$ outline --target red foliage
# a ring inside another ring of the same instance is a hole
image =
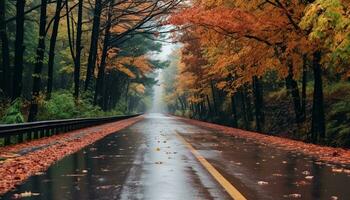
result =
[[[287,25],[287,22],[282,19],[278,18],[276,20],[272,19],[268,16],[256,16],[250,12],[235,8],[216,8],[207,10],[202,8],[192,7],[194,8],[185,9],[175,14],[169,19],[168,23],[175,25],[197,25],[207,27],[212,29],[216,29],[217,31],[229,34],[234,34],[243,35],[252,33],[256,34],[257,33],[269,31],[276,31],[283,27]]]

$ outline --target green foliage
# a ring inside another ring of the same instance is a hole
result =
[[[337,103],[331,106],[327,122],[327,127],[328,139],[331,145],[336,146],[344,146],[349,147],[350,145],[350,96],[348,96],[345,100]]]
[[[44,102],[40,110],[38,117],[39,121],[40,120],[65,119],[81,117],[94,117],[103,115],[101,109],[92,105],[86,101],[80,100],[76,103],[74,98],[72,94],[68,91],[63,90],[58,92],[54,92],[51,99]]]
[[[23,116],[21,112],[22,100],[18,99],[14,101],[11,106],[7,108],[4,115],[1,120],[2,123],[9,124],[18,123],[22,123],[25,121]]]
[[[341,82],[334,83],[326,86],[325,89],[324,94],[325,92],[325,96],[332,97],[336,99],[346,99],[346,96],[350,94],[350,82],[340,81]]]
[[[325,52],[325,56],[323,58],[323,62],[328,62],[332,67],[338,68],[337,71],[343,73],[348,73],[347,69],[349,64],[350,54],[350,19],[347,8],[346,4],[339,0],[317,0],[306,8],[304,16],[299,24],[301,28],[309,32],[309,40],[315,42],[319,48]]]
[[[188,118],[192,118],[193,116],[193,112],[192,111],[187,109],[188,110],[182,111],[183,110],[179,111],[181,110],[176,110],[174,114],[174,115],[178,116],[182,116]]]
[[[327,138],[330,145],[335,146],[350,147],[350,82],[340,82],[327,87],[325,91],[326,91],[325,95],[330,99],[329,101],[333,102],[328,109],[327,116],[327,122],[326,126],[327,130]]]
[[[105,112],[99,107],[92,105],[91,101],[88,100],[88,94],[84,95],[86,96],[77,102],[76,103],[74,97],[70,91],[64,90],[52,93],[52,96],[50,100],[45,100],[42,104],[39,111],[38,120],[46,120],[63,119],[78,118],[101,117],[121,115],[125,115],[125,104],[119,104],[113,109],[109,111]]]

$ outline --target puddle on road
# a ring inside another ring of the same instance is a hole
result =
[[[135,150],[128,148],[137,144],[137,137],[135,141],[121,140],[117,137],[126,137],[125,134],[113,134],[98,142],[83,149],[76,153],[66,157],[50,167],[45,173],[38,173],[30,178],[23,184],[12,191],[4,195],[1,199],[10,199],[22,197],[22,199],[41,199],[54,200],[71,199],[75,200],[96,199],[105,200],[116,199],[121,186],[116,183],[122,183],[127,174],[127,169],[131,167]],[[128,149],[128,151],[123,150]]]

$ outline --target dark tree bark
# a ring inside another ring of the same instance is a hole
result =
[[[74,72],[74,95],[75,99],[78,99],[79,97],[80,80],[80,76],[81,58],[81,54],[82,48],[81,44],[82,28],[82,20],[83,4],[83,0],[79,0],[78,5],[78,15],[77,26],[76,39],[75,58],[74,65],[75,63]]]
[[[322,74],[322,68],[320,63],[321,59],[321,55],[322,55],[320,51],[318,51],[314,53],[313,57],[313,61],[314,83],[313,105],[312,112],[312,121],[311,134],[312,140],[313,142],[317,142],[324,139],[326,134],[325,125],[324,103],[323,89]]]
[[[5,0],[1,0],[0,5],[0,37],[2,50],[1,48],[2,65],[1,63],[2,68],[0,68],[1,75],[0,76],[0,87],[6,96],[10,96],[11,90],[10,85],[10,79],[11,75],[10,64],[9,44],[8,40],[6,24],[5,19],[6,19],[5,8]]]
[[[93,76],[96,62],[97,50],[98,46],[98,42],[100,25],[100,19],[102,7],[101,2],[101,0],[96,0],[95,3],[94,15],[93,22],[92,32],[91,37],[91,41],[89,55],[88,60],[86,77],[85,82],[85,91],[88,90],[91,80]]]
[[[213,114],[213,110],[212,109],[210,100],[209,95],[206,95],[206,98],[209,112],[208,113],[209,115],[207,116],[211,116]]]
[[[53,72],[55,53],[55,49],[58,32],[60,17],[60,15],[62,7],[62,0],[57,0],[55,13],[51,37],[50,40],[49,54],[48,67],[48,73],[47,92],[47,99],[50,99],[51,97],[52,90],[53,84]]]
[[[263,102],[263,96],[262,89],[259,78],[255,76],[253,78],[253,89],[254,97],[255,111],[256,129],[259,133],[260,132],[263,130],[264,123]]]
[[[211,89],[213,100],[213,105],[214,115],[217,116],[218,114],[218,110],[216,98],[215,94],[215,90],[214,85],[212,80],[211,79],[210,84]]]
[[[301,111],[302,115],[301,120],[304,122],[306,119],[306,112],[307,96],[306,92],[307,82],[307,71],[308,73],[307,66],[307,57],[305,54],[303,57],[303,66],[302,83],[302,94]]]
[[[22,90],[22,79],[23,69],[24,51],[25,47],[23,43],[24,37],[24,18],[25,0],[17,0],[16,5],[16,28],[15,49],[15,59],[14,66],[13,81],[12,94],[12,98],[13,100],[21,96]]]
[[[180,101],[181,108],[184,114],[185,110],[185,105],[183,101],[179,96],[178,98],[179,103]]]
[[[250,128],[249,123],[248,112],[250,111],[247,111],[246,100],[246,93],[245,88],[243,88],[240,93],[241,101],[241,117],[243,117],[244,128],[245,130],[249,130]]]
[[[235,100],[234,95],[231,95],[231,103],[232,119],[233,120],[232,123],[233,127],[237,127],[237,113],[236,104]]]
[[[103,98],[101,94],[102,94],[104,86],[105,69],[107,56],[108,52],[110,36],[111,22],[112,8],[112,4],[109,6],[107,23],[106,25],[102,51],[101,60],[99,68],[98,74],[95,91],[94,100],[94,105],[102,105],[101,103],[103,102],[102,99]]]
[[[75,62],[76,59],[75,58],[74,48],[73,43],[74,43],[73,39],[74,37],[74,33],[72,38],[71,31],[70,15],[69,8],[69,4],[67,3],[65,4],[66,14],[66,20],[67,30],[68,42],[71,55],[74,62]],[[71,29],[74,30],[74,27]]]
[[[248,122],[253,121],[253,113],[252,109],[251,98],[249,93],[249,89],[247,85],[245,85],[243,86],[244,94],[246,95],[244,95],[246,107],[246,111],[247,117]]]
[[[298,85],[294,78],[293,69],[293,65],[290,60],[288,64],[288,75],[286,78],[286,84],[287,90],[289,94],[292,98],[294,108],[295,116],[296,123],[301,123],[302,121],[302,112],[301,103]]]
[[[40,16],[39,35],[39,40],[36,54],[36,62],[34,71],[33,76],[33,82],[32,95],[30,109],[28,119],[28,121],[32,122],[37,120],[36,119],[38,110],[38,100],[41,87],[41,76],[45,51],[45,42],[46,26],[46,22],[47,14],[46,16],[47,6],[47,0],[41,0]]]

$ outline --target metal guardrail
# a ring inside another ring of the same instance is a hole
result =
[[[26,140],[38,139],[38,138],[51,136],[56,134],[84,128],[103,124],[139,116],[140,114],[135,115],[117,116],[112,117],[92,118],[84,118],[61,120],[57,120],[43,121],[27,123],[14,124],[6,125],[0,125],[0,138],[4,138],[4,145],[9,145],[13,143],[20,143]]]

